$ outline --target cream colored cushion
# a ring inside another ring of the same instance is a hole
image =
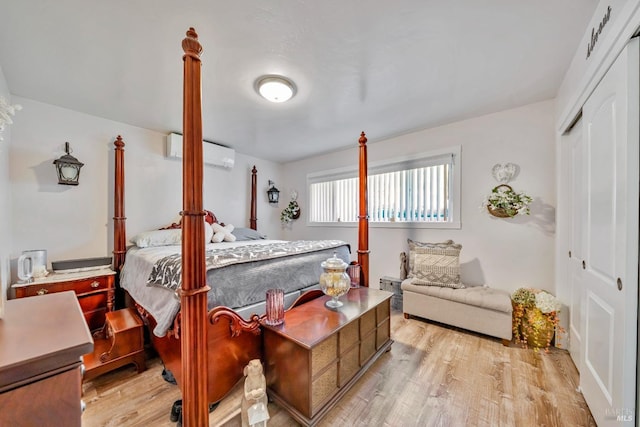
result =
[[[454,301],[465,304],[497,311],[508,313],[512,313],[512,306],[509,292],[503,290],[481,286],[473,286],[463,289],[455,289],[443,287],[429,286],[421,286],[413,283],[414,279],[407,279],[401,283],[401,288],[405,291],[410,291],[442,299]]]
[[[408,244],[409,248],[408,269],[409,275],[414,268],[415,256],[415,249],[419,247],[434,248],[443,247],[447,247],[453,245],[457,245],[451,240],[447,240],[443,242],[434,243],[426,242],[421,242],[410,239],[407,239]],[[456,246],[460,246],[461,250],[461,244]]]
[[[459,256],[462,246],[454,243],[450,240],[442,243],[430,243],[416,242],[409,239],[409,246],[410,250],[409,259],[409,264],[410,268],[408,278],[411,278],[414,285],[433,286],[456,288],[460,289],[466,287],[460,281],[460,275]]]

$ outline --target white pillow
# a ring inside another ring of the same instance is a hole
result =
[[[234,230],[234,226],[230,224],[223,226],[218,223],[213,223],[212,227],[214,234],[211,240],[214,243],[219,243],[223,241],[232,242],[236,240],[236,236],[233,235],[232,232]]]
[[[140,233],[131,239],[132,243],[141,248],[158,246],[175,245],[181,244],[181,229],[167,229],[163,230],[154,230]]]
[[[140,233],[132,238],[131,241],[137,246],[141,248],[148,247],[175,245],[181,245],[181,229],[164,229],[162,230],[154,230]],[[205,244],[211,242],[214,235],[213,227],[205,221],[204,224],[204,238]]]
[[[204,224],[204,228],[205,244],[207,244],[211,242],[214,234],[213,228],[212,228],[211,224],[205,221]]]

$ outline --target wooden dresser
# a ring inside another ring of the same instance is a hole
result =
[[[284,324],[277,326],[263,325],[265,366],[265,373],[269,395],[274,401],[284,408],[298,421],[304,425],[315,425],[339,400],[364,373],[392,344],[390,337],[390,303],[391,293],[363,287],[351,289],[347,295],[339,299],[345,304],[336,310],[323,306],[329,297],[323,296],[293,308],[285,313]]]
[[[103,327],[106,319],[106,313],[114,310],[115,286],[115,272],[109,268],[97,270],[73,273],[51,273],[47,276],[27,284],[18,283],[12,286],[17,298],[43,295],[71,290],[75,292],[90,330],[94,331]]]
[[[62,292],[35,298],[16,299],[7,301],[5,315],[0,321],[0,409],[0,425],[16,427],[25,426],[81,426],[82,405],[81,400],[82,363],[81,356],[92,351],[93,341],[74,292]]]

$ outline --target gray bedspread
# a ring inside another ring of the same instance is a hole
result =
[[[346,242],[335,241],[295,241],[291,242],[275,241],[264,241],[259,244],[243,242],[232,249],[223,248],[211,251],[216,245],[207,245],[207,283],[211,288],[208,295],[208,305],[210,309],[222,305],[235,309],[253,305],[264,301],[266,290],[272,288],[283,288],[287,295],[316,284],[322,271],[320,264],[335,254],[346,262],[350,261],[350,248]],[[158,324],[153,333],[158,336],[165,335],[179,309],[179,301],[174,293],[180,282],[180,247],[170,248],[133,248],[128,253],[121,277],[121,286],[129,292],[134,299],[154,317]]]

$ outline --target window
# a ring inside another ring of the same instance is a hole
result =
[[[459,167],[460,147],[454,149],[436,153],[425,153],[409,158],[401,158],[371,164],[368,171],[368,211],[370,224],[383,223],[387,225],[409,223],[420,226],[459,227]],[[309,223],[356,223],[358,219],[359,187],[357,170],[351,168],[308,175],[309,201]]]

